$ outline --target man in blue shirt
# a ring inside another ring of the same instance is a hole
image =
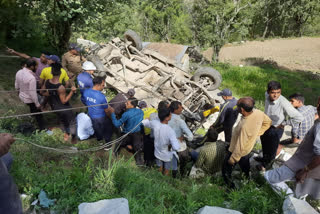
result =
[[[108,103],[106,98],[105,96],[101,91],[104,89],[105,85],[105,79],[102,77],[95,77],[93,80],[93,85],[92,89],[88,89],[84,91],[83,95],[85,99],[86,103],[86,106],[88,106],[88,113],[92,121],[93,128],[98,141],[103,139],[104,137],[105,141],[105,142],[109,142],[111,138],[112,134],[112,122],[110,118],[109,117],[112,110],[112,108],[108,107]],[[95,106],[95,105],[99,105],[100,106]],[[94,106],[95,107],[90,107],[90,106]]]
[[[237,99],[236,99],[232,96],[232,92],[230,89],[226,88],[227,89],[224,89],[216,95],[221,96],[225,102],[220,107],[220,112],[218,117],[216,121],[212,126],[217,130],[223,130],[225,135],[225,141],[230,143],[231,142],[232,130],[233,126],[236,121],[238,114],[237,110],[236,109]]]
[[[93,87],[93,80],[91,76],[94,72],[96,70],[96,66],[91,62],[89,61],[85,61],[82,66],[83,72],[78,75],[77,78],[77,82],[80,88],[81,98],[82,103],[85,105],[86,105],[86,101],[83,95],[85,89],[88,89]]]
[[[136,108],[138,104],[138,100],[134,98],[129,98],[126,103],[126,111],[124,112],[119,120],[117,119],[113,109],[112,110],[111,116],[113,125],[118,128],[123,125],[123,133],[126,134],[130,132],[123,140],[120,144],[117,145],[115,153],[116,152],[118,152],[118,147],[123,146],[128,146],[129,149],[132,145],[132,150],[135,154],[135,158],[137,166],[138,165],[144,165],[143,148],[143,136],[141,132],[142,126],[141,124],[140,124],[143,119],[144,114],[142,110],[137,108]]]

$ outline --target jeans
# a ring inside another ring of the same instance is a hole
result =
[[[278,128],[274,128],[276,127],[272,126],[260,137],[261,139],[263,155],[263,164],[266,165],[270,163],[271,161],[275,159],[275,158],[279,143],[284,131],[284,129]]]
[[[228,151],[225,157],[222,168],[222,175],[225,182],[230,188],[234,188],[235,186],[235,185],[232,180],[232,172],[235,165],[230,165],[228,162],[232,154],[232,153]],[[244,156],[240,159],[238,163],[242,171],[245,175],[247,177],[249,177],[250,168],[250,164],[249,160],[250,158],[250,154],[247,154],[249,155]]]
[[[139,131],[137,132],[128,134],[124,139],[117,144],[116,145],[115,149],[116,155],[120,149],[121,145],[122,146],[132,145],[133,149],[133,153],[135,153],[135,158],[137,166],[138,165],[144,165],[144,160],[143,151],[144,147],[143,142],[143,136],[141,132]]]
[[[96,137],[98,141],[104,139],[106,143],[110,141],[111,139],[113,127],[111,119],[107,117],[103,117],[101,118],[91,118],[93,127],[95,134]]]
[[[37,114],[39,115],[34,115],[34,116],[36,120],[40,130],[44,130],[45,128],[44,124],[43,115],[41,114]],[[27,103],[28,107],[29,106],[31,114],[32,113],[42,112],[41,111],[41,110],[36,107],[35,103]]]
[[[6,167],[0,158],[0,213],[21,214],[22,214],[22,205],[19,193],[15,183],[13,179],[8,172]]]
[[[13,160],[13,157],[11,153],[9,151],[8,153],[0,157],[2,158],[0,158],[1,160],[5,165],[8,171],[10,171]]]

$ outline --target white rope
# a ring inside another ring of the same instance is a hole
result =
[[[121,141],[136,129],[142,122],[141,120],[138,124],[127,133],[120,137],[112,141],[106,143],[100,146],[94,147],[87,149],[80,150],[76,149],[62,149],[44,146],[37,144],[22,138],[15,138],[16,140],[25,142],[42,149],[44,149],[61,153],[72,154],[88,152],[93,152],[104,149],[107,147],[109,147]]]
[[[88,106],[84,106],[68,108],[64,109],[54,110],[41,112],[29,113],[14,115],[4,116],[0,117],[0,119],[16,118],[21,117],[32,116],[36,115],[52,113],[59,112],[68,111],[72,110],[88,108],[92,107],[103,106],[112,104],[123,103],[128,102],[126,101],[118,101],[120,102],[115,102],[103,104],[100,104]],[[146,97],[142,99],[139,100],[142,100],[150,98],[155,98],[153,97]],[[134,99],[137,100],[139,99]]]

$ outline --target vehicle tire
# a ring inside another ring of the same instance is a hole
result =
[[[124,37],[125,41],[129,41],[133,43],[132,44],[136,49],[140,51],[141,49],[142,51],[142,42],[140,37],[135,31],[131,30],[127,30],[124,34]]]
[[[192,79],[192,80],[201,84],[208,90],[211,91],[216,89],[220,86],[222,81],[222,77],[220,73],[216,70],[210,67],[200,67],[193,76]],[[203,83],[203,81],[206,81],[206,83]]]

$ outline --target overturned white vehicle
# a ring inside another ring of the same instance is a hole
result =
[[[179,61],[168,58],[161,54],[160,51],[153,48],[162,44],[171,45],[167,43],[157,43],[158,45],[147,44],[144,48],[139,36],[133,30],[128,30],[124,35],[124,39],[115,38],[107,43],[99,44],[79,39],[76,41],[87,48],[87,54],[86,58],[94,63],[97,67],[96,76],[106,76],[106,82],[112,87],[121,92],[126,92],[131,88],[135,88],[136,93],[135,98],[146,101],[149,106],[157,107],[158,103],[162,100],[166,100],[170,101],[177,100],[183,104],[184,110],[183,114],[191,129],[196,130],[206,118],[202,114],[205,104],[211,104],[213,107],[217,102],[210,91],[217,89],[221,85],[222,78],[219,72],[209,67],[200,67],[193,75],[182,69],[188,66],[188,55],[185,54],[187,48],[181,48],[182,52],[175,54],[180,56]]]

